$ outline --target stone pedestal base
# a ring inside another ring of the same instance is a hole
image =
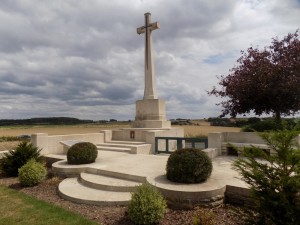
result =
[[[132,125],[133,128],[171,128],[171,122],[169,121],[150,120],[146,120],[142,121],[134,121]]]
[[[165,105],[165,101],[160,99],[146,99],[144,100],[140,100],[136,101],[136,116],[135,120],[132,125],[133,128],[170,128],[171,126],[171,122],[166,120]]]
[[[177,127],[173,128],[160,128],[162,129],[156,128],[124,128],[112,131],[112,140],[125,141],[144,142],[148,144],[151,144],[151,149],[150,154],[154,154],[155,152],[155,138],[158,137],[184,137],[184,129],[181,127]],[[170,144],[170,150],[174,150]]]

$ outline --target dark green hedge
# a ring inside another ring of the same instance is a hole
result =
[[[171,181],[183,183],[198,183],[206,181],[211,174],[213,168],[211,159],[207,155],[206,153],[201,150],[197,149],[190,148],[188,149],[184,149],[178,150],[172,153],[169,158],[167,162],[166,170],[167,174],[167,178]]]
[[[81,142],[71,146],[67,153],[67,158],[68,164],[78,165],[79,164],[86,164],[95,162],[96,159],[98,155],[97,147],[93,144],[89,142]]]

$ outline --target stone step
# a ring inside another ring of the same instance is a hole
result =
[[[112,140],[108,142],[105,143],[123,144],[128,145],[134,145],[147,144],[144,142],[130,141],[122,141],[116,140]]]
[[[103,190],[96,189],[89,187],[85,186],[78,181],[78,178],[67,178],[60,183],[58,187],[58,192],[61,197],[67,200],[78,203],[82,204],[105,205],[127,205],[131,198],[131,192],[119,192]]]
[[[82,172],[80,175],[79,180],[83,185],[96,189],[109,191],[124,192],[134,192],[137,186],[142,184],[139,182],[124,179],[112,177],[96,174]]]
[[[150,154],[151,152],[151,144],[149,144],[142,142],[123,141],[109,141],[111,142],[100,143],[102,144],[97,144],[97,146],[98,150],[109,151],[113,151],[130,153],[135,154]]]
[[[104,169],[96,168],[86,168],[85,172],[88,173],[96,175],[100,175],[108,177],[111,177],[123,180],[127,180],[134,181],[138,183],[142,183],[146,182],[146,177],[138,175],[128,174],[128,173],[112,171]]]
[[[140,144],[128,143],[122,143],[108,142],[104,142],[106,143],[97,144],[97,146],[101,146],[116,147],[124,147],[129,148],[142,146],[143,145],[147,143]]]
[[[100,144],[98,144],[97,147],[98,150],[103,151],[114,151],[118,152],[131,153],[131,148],[129,147],[118,147],[108,146]]]

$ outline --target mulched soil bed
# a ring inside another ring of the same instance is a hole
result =
[[[0,184],[17,190],[41,200],[52,203],[61,207],[80,214],[103,225],[132,225],[127,215],[126,207],[120,206],[97,206],[74,203],[60,198],[57,193],[57,186],[62,179],[57,177],[51,177],[39,185],[34,187],[21,187],[17,178],[0,177]],[[239,225],[243,224],[242,212],[243,212],[242,208],[224,204],[224,205],[213,209],[215,224],[222,225]],[[192,210],[176,210],[168,209],[164,217],[159,224],[164,225],[182,225],[193,224],[193,220],[194,216],[197,211],[196,209]],[[208,208],[203,210],[209,210]]]

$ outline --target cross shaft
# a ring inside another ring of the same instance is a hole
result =
[[[153,60],[152,51],[152,36],[151,34],[153,30],[159,29],[159,23],[157,22],[151,23],[151,14],[149,13],[145,13],[145,25],[141,27],[137,28],[137,33],[140,34],[145,33],[145,82],[144,99],[157,99],[155,77]]]

